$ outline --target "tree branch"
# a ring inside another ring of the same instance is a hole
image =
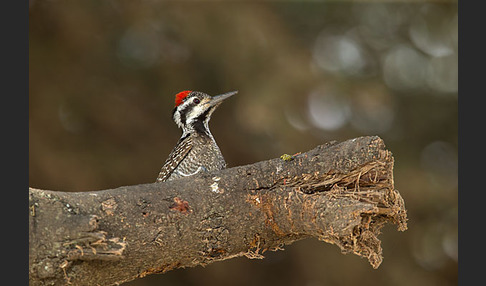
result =
[[[29,263],[30,285],[62,285],[71,283],[75,285],[113,285],[155,273],[165,272],[176,268],[196,266],[240,256],[251,258],[263,258],[262,253],[268,250],[275,251],[298,240],[311,237],[339,246],[344,253],[353,253],[366,258],[375,269],[382,263],[381,241],[377,237],[385,223],[396,224],[400,231],[406,230],[406,212],[403,200],[394,188],[393,175],[393,157],[379,137],[362,137],[343,142],[323,145],[303,154],[289,156],[166,182],[129,186],[93,192],[61,192],[29,188]]]

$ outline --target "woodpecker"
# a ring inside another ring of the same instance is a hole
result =
[[[203,171],[207,172],[226,168],[226,163],[218,146],[208,127],[211,116],[218,106],[227,98],[238,93],[238,91],[234,91],[212,97],[202,92],[196,91],[182,91],[175,95],[175,107],[172,113],[172,117],[177,125],[183,132],[181,137],[165,162],[157,178],[156,182],[162,182],[193,175]]]

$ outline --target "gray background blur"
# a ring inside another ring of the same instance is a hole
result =
[[[239,258],[190,269],[181,269],[123,284],[128,286],[157,285],[408,285],[457,285],[457,179],[458,25],[457,2],[379,3],[333,2],[329,4],[280,2],[253,3],[128,1],[30,1],[29,16],[29,186],[64,191],[87,191],[154,182],[161,166],[182,133],[170,119],[175,93],[184,90],[199,90],[213,95],[238,89],[240,93],[227,101],[214,113],[210,127],[230,167],[274,158],[286,153],[304,152],[333,139],[340,141],[364,135],[380,135],[395,158],[395,184],[405,200],[409,218],[409,230],[400,234],[393,225],[385,227],[381,236],[384,260],[379,269],[373,270],[366,260],[353,255],[342,255],[336,246],[312,239],[304,240],[285,247],[285,251],[267,252],[264,260]]]

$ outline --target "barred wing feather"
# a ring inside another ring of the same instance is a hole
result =
[[[170,154],[168,158],[165,162],[157,178],[156,182],[162,182],[166,181],[177,167],[189,153],[192,148],[193,144],[192,145],[193,141],[190,135],[180,139],[176,146]]]

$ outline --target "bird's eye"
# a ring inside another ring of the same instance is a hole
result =
[[[194,98],[193,102],[196,104],[199,104],[200,102],[200,100],[198,98]]]

